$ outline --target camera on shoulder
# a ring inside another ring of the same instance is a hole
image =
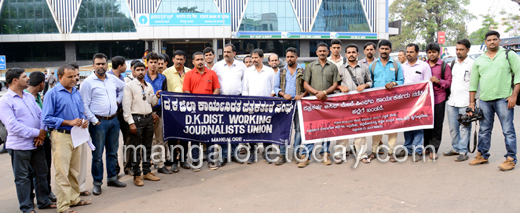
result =
[[[470,116],[470,115],[465,114],[460,114],[457,116],[457,120],[464,125],[467,126],[471,125],[472,122],[483,119],[484,118],[483,113],[481,109],[476,107],[474,111],[469,107],[466,108],[466,113],[472,112],[474,114]]]

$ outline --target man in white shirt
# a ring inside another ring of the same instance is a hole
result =
[[[245,96],[258,96],[269,97],[274,94],[274,82],[275,74],[272,68],[263,65],[262,63],[264,55],[262,49],[256,49],[251,52],[251,54],[254,66],[246,69],[244,76],[242,94]],[[251,164],[255,162],[255,154],[254,144],[250,143],[250,157],[247,163]],[[264,142],[264,153],[267,153],[267,149],[272,145]],[[267,160],[266,156],[263,157]]]
[[[468,159],[467,155],[468,151],[467,146],[470,141],[471,131],[471,125],[466,126],[458,122],[457,117],[460,114],[466,114],[466,109],[469,105],[469,91],[471,70],[473,65],[474,60],[466,56],[471,48],[471,44],[467,39],[463,39],[458,41],[456,47],[457,60],[452,63],[452,75],[451,94],[447,102],[447,109],[450,132],[452,140],[452,150],[444,153],[445,156],[451,156],[458,155],[455,161],[460,162]]]
[[[144,80],[145,74],[145,65],[138,61],[134,66],[133,76],[136,77],[124,87],[123,107],[123,113],[124,119],[129,125],[131,137],[130,138],[132,147],[128,149],[134,149],[132,153],[136,153],[131,158],[131,162],[134,178],[134,184],[137,186],[143,186],[144,184],[140,166],[141,160],[145,180],[157,181],[161,179],[155,176],[155,174],[151,172],[151,155],[154,130],[152,111],[152,105],[155,106],[158,102],[159,91],[155,94],[152,85]],[[138,151],[138,146],[141,146],[141,152]]]
[[[218,77],[220,85],[220,95],[242,95],[242,84],[244,72],[247,68],[245,64],[240,61],[235,60],[236,51],[236,47],[232,44],[226,44],[223,51],[224,59],[216,63],[213,67],[213,69],[216,73]],[[218,166],[221,167],[225,165],[227,161],[227,157],[229,152],[227,144],[222,147],[223,162],[219,162]],[[233,158],[237,144],[232,144],[231,154]]]
[[[206,47],[203,51],[205,63],[205,66],[209,69],[213,70],[214,65],[215,65],[214,61],[215,55],[214,51],[212,47]]]
[[[275,73],[275,74],[279,71],[279,67],[278,67],[280,62],[279,60],[279,56],[277,54],[273,53],[274,54],[269,55],[268,59],[268,63]]]

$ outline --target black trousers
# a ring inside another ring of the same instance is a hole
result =
[[[131,145],[131,141],[129,127],[128,123],[124,120],[123,112],[122,108],[118,108],[118,117],[121,133],[122,131],[124,145],[123,147],[123,151],[125,150],[124,147],[130,145]],[[124,155],[125,158],[123,163],[124,167],[124,170],[133,168],[131,166],[131,156],[133,156],[132,149],[127,149],[126,153]],[[119,169],[117,169],[116,169],[118,173],[119,173]],[[117,167],[119,168],[119,164],[118,162]]]
[[[152,143],[154,131],[153,118],[151,114],[146,117],[139,115],[132,115],[136,126],[137,132],[136,134],[131,134],[131,143],[135,148],[135,154],[132,154],[131,158],[131,164],[134,176],[140,176],[141,172],[140,165],[142,159],[142,164],[143,174],[145,175],[151,172],[151,155]]]
[[[432,129],[425,129],[424,132],[424,147],[428,146],[429,145],[433,145],[437,154],[438,151],[441,143],[442,135],[443,124],[445,115],[446,101],[434,105],[434,128]]]
[[[171,154],[172,150],[174,154],[174,155],[169,158],[165,164],[166,165],[171,165],[169,166],[176,164],[176,165],[180,162],[186,162],[187,157],[189,149],[189,145],[188,147],[189,142],[188,141],[174,140],[169,140],[168,142],[168,146]],[[176,146],[178,145],[182,146],[182,150],[183,154],[181,156],[181,149],[177,148],[173,149],[171,148]]]

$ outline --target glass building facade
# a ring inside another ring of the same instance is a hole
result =
[[[261,40],[234,40],[230,41],[235,45],[237,51],[237,55],[248,54],[255,49],[262,49],[266,53],[276,53],[280,57],[285,57],[285,50],[290,47],[294,47],[299,50],[300,48],[300,40],[279,40],[263,39]]]
[[[57,26],[53,18],[50,10],[45,0],[4,0],[0,16],[0,34],[26,34],[59,33]]]
[[[6,55],[6,62],[34,62],[57,61],[65,61],[65,42],[33,42],[31,43],[25,42],[23,43],[0,43],[0,55]]]
[[[158,8],[157,13],[219,13],[219,11],[215,4],[214,0],[162,0]]]
[[[290,0],[249,0],[240,26],[238,31],[283,31],[300,32],[301,30]]]
[[[136,32],[136,28],[127,4],[124,0],[83,0],[81,4],[73,30],[73,33],[100,33],[107,32],[105,33],[120,32]]]
[[[314,23],[312,30],[314,32],[369,32],[371,31],[367,21],[363,7],[359,0],[323,0]]]
[[[76,60],[91,60],[93,55],[100,52],[106,54],[109,59],[115,56],[122,56],[128,59],[132,59],[141,58],[144,52],[145,48],[145,41],[118,41],[116,42],[112,41],[108,42],[98,41],[90,41],[86,42],[76,42]]]

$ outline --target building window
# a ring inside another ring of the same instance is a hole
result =
[[[240,26],[238,31],[275,31],[279,32],[281,31],[300,32],[301,30],[292,6],[290,0],[249,0]]]
[[[145,41],[135,41],[115,42],[76,42],[76,60],[92,60],[93,55],[96,53],[104,53],[109,59],[115,56],[122,56],[128,59],[139,59],[143,56],[145,49]]]
[[[53,18],[50,10],[45,0],[4,0],[0,16],[0,34],[39,34],[60,33]]]
[[[23,43],[0,43],[0,55],[6,55],[6,62],[33,62],[56,61],[65,61],[65,42],[39,42],[33,43],[25,42]]]
[[[215,0],[162,0],[158,8],[157,13],[220,13],[214,1]]]
[[[327,44],[330,48],[330,44],[331,40],[310,40],[310,44],[309,49],[310,53],[309,56],[312,57],[318,57],[316,53],[317,49],[317,45],[322,42]]]
[[[136,32],[136,28],[129,9],[125,0],[114,0],[110,1],[102,0],[83,0],[81,4],[72,33],[100,33],[123,32]]]
[[[258,48],[263,50],[264,53],[276,53],[280,57],[285,57],[285,50],[290,47],[295,47],[298,51],[300,48],[300,40],[232,40],[232,42],[235,46],[237,51],[237,55],[245,55],[250,54],[251,51]]]
[[[368,24],[362,4],[359,0],[323,0],[318,13],[312,29],[313,32],[370,32],[370,28]]]

